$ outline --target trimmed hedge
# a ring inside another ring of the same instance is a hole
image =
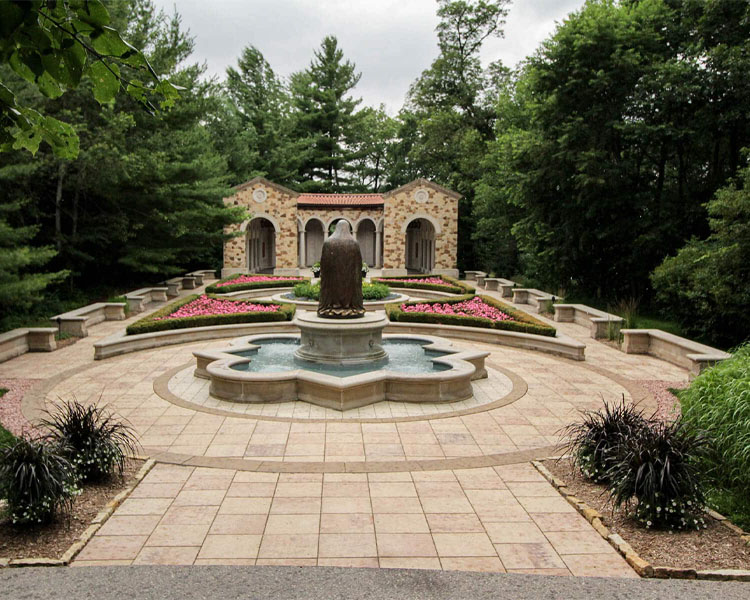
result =
[[[386,298],[390,294],[390,290],[387,285],[379,283],[369,283],[363,282],[362,291],[363,289],[363,297],[364,301],[379,300]],[[312,284],[308,282],[302,282],[295,285],[293,292],[296,297],[316,301],[320,299],[320,283]]]
[[[374,282],[383,283],[392,287],[397,287],[411,289],[419,289],[457,294],[474,294],[475,288],[465,283],[453,278],[443,275],[419,274],[421,275],[414,275],[374,278],[371,280]],[[416,278],[439,278],[446,282],[445,285],[439,284],[411,282],[407,281],[396,283],[394,282],[398,280],[406,280]]]
[[[403,303],[393,303],[386,305],[386,312],[389,319],[395,322],[431,323],[438,324],[475,327],[519,332],[553,337],[557,334],[554,328],[506,304],[488,296],[478,296],[486,303],[498,309],[512,317],[513,321],[495,321],[481,317],[465,316],[418,312],[406,312],[401,309],[401,305],[434,304],[453,304],[472,299],[476,294],[472,294],[443,300],[423,301],[415,301]]]
[[[279,310],[274,312],[263,312],[211,315],[158,320],[153,319],[170,315],[182,306],[198,298],[199,294],[188,296],[162,308],[148,316],[130,325],[126,329],[127,335],[132,335],[186,328],[244,323],[287,321],[291,321],[295,313],[295,308],[294,304],[262,301],[251,301],[255,304],[266,305],[280,305]],[[218,298],[227,302],[248,302],[247,300]],[[210,297],[217,298],[217,296],[208,294]]]
[[[250,282],[220,286],[217,284],[222,284],[233,280],[244,275],[253,276],[264,276],[261,274],[252,274],[238,273],[214,283],[206,288],[206,293],[211,294],[225,294],[233,292],[260,289],[286,287],[290,287],[298,283],[311,280],[306,277],[290,279],[282,279],[271,281]]]

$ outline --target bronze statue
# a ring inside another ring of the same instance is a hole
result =
[[[349,319],[362,317],[365,313],[362,291],[362,259],[359,244],[351,234],[349,222],[340,219],[334,232],[323,244],[320,266],[321,287],[319,304],[317,312],[319,317],[337,319]]]

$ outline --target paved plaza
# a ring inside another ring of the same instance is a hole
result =
[[[653,400],[638,380],[686,381],[687,371],[649,356],[627,355],[590,337],[586,327],[555,322],[558,331],[586,343],[586,362],[577,362],[541,353],[454,339],[454,347],[487,350],[488,379],[475,382],[475,398],[451,405],[384,402],[342,413],[300,402],[253,406],[219,401],[208,396],[207,382],[193,377],[193,351],[226,346],[228,339],[163,347],[94,362],[93,343],[122,329],[127,322],[105,322],[93,328],[87,338],[57,352],[27,354],[0,365],[0,377],[39,380],[24,400],[24,413],[31,417],[58,400],[100,401],[132,423],[145,454],[158,460],[156,465],[77,557],[74,565],[150,564],[301,565],[440,569],[567,575],[637,577],[629,566],[529,463],[556,453],[560,430],[582,411],[625,396],[654,408]]]

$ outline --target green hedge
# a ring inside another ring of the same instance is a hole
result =
[[[363,299],[368,301],[373,300],[380,300],[385,298],[390,294],[390,290],[387,285],[379,283],[367,283],[363,282],[362,288],[363,292]],[[303,282],[295,285],[293,292],[296,297],[312,300],[319,300],[320,296],[320,283],[312,284],[309,282]]]
[[[263,289],[285,287],[290,287],[302,281],[309,281],[309,278],[282,279],[274,281],[267,281],[232,284],[219,287],[218,284],[226,283],[244,275],[253,276],[262,276],[262,274],[251,274],[239,273],[223,279],[207,287],[206,292],[210,294],[225,294],[233,292],[259,289]]]
[[[427,274],[425,275],[414,275],[374,278],[371,280],[374,282],[390,283],[391,287],[397,287],[411,289],[419,289],[457,294],[473,294],[476,289],[467,284],[456,279],[442,275],[437,275]],[[406,281],[395,283],[390,281],[413,279],[414,278],[439,278],[446,282],[444,285],[440,284],[410,282]]]
[[[432,304],[453,304],[474,298],[474,293],[460,297],[442,300],[424,301],[415,301],[403,303],[393,303],[386,305],[386,312],[389,319],[396,322],[432,323],[437,324],[475,327],[519,332],[553,337],[557,334],[554,328],[506,304],[488,296],[479,296],[484,302],[502,311],[512,317],[514,321],[494,321],[488,318],[453,315],[445,315],[432,313],[412,312],[406,312],[401,309],[402,305]]]
[[[188,317],[173,319],[153,320],[160,317],[168,316],[182,306],[198,298],[200,294],[195,294],[181,299],[156,311],[150,315],[128,326],[125,332],[129,335],[134,335],[175,329],[243,323],[289,321],[293,318],[295,311],[294,304],[260,301],[251,301],[255,304],[268,305],[280,305],[280,310],[273,312],[241,313]],[[220,298],[228,302],[247,302],[247,300],[236,300]],[[210,297],[217,298],[217,296],[208,294]]]

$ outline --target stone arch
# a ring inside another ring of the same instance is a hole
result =
[[[332,224],[340,220],[344,220],[349,223],[352,232],[354,232],[354,225],[351,218],[340,215],[336,215],[331,217],[326,224],[326,231],[330,231]]]
[[[272,272],[276,265],[276,238],[279,231],[278,223],[271,216],[255,215],[241,226],[241,230],[245,231],[246,257],[246,266],[249,272]]]
[[[435,268],[435,248],[436,230],[432,221],[419,217],[409,221],[405,231],[405,248],[404,263],[407,270],[423,273],[429,273]]]
[[[252,221],[260,218],[265,219],[270,222],[273,226],[276,234],[278,234],[281,230],[277,219],[271,215],[267,213],[263,212],[257,213],[253,212],[251,218],[243,222],[240,227],[240,231],[245,232]]]
[[[355,237],[360,246],[363,261],[373,268],[377,263],[377,244],[380,236],[377,235],[376,225],[374,220],[368,217],[364,217],[357,222],[357,228]]]
[[[311,266],[320,260],[323,243],[326,237],[326,230],[323,220],[315,216],[310,216],[306,220],[300,236],[300,266],[306,267]]]
[[[416,219],[423,219],[431,223],[435,231],[436,235],[442,235],[442,229],[438,220],[434,217],[425,213],[420,212],[418,213],[414,213],[410,215],[405,219],[401,229],[401,232],[405,234],[409,225]]]

